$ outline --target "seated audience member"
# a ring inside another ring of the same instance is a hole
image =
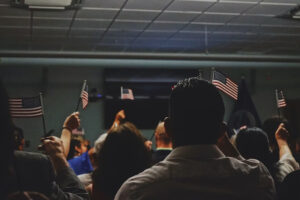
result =
[[[7,199],[8,200],[49,200],[46,196],[40,193],[34,192],[15,192],[17,193],[10,194]]]
[[[152,153],[152,160],[153,164],[155,164],[161,161],[171,152],[172,148],[172,143],[171,139],[167,133],[166,133],[164,125],[164,122],[159,122],[159,123],[156,128],[155,133],[156,149],[157,150]]]
[[[62,151],[62,147],[60,143],[48,142],[45,139],[46,144],[44,150],[48,153],[49,158],[43,154],[20,151],[14,151],[13,134],[13,127],[9,112],[8,98],[4,88],[0,81],[0,110],[1,140],[0,150],[2,160],[0,174],[1,172],[0,184],[1,182],[0,199],[7,199],[8,194],[26,191],[32,191],[41,193],[51,199],[57,199],[61,200],[70,199],[88,199],[88,195],[74,173],[69,167],[65,157],[61,152]],[[56,173],[54,173],[53,166],[55,167]]]
[[[294,158],[287,141],[288,141],[289,134],[283,123],[281,123],[275,133],[275,138],[278,146],[279,154],[279,160],[276,164],[275,178],[278,182],[282,182],[285,177],[290,173],[294,171],[299,169],[299,165]]]
[[[271,150],[270,152],[268,137],[266,133],[262,130],[260,128],[254,127],[252,128],[246,128],[242,129],[238,132],[235,140],[235,144],[238,150],[244,158],[249,159],[251,158],[256,159],[260,161],[267,167],[269,171],[272,175],[274,178],[274,171],[275,161],[273,158]]]
[[[225,110],[223,101],[217,89],[213,85],[208,82],[195,77],[179,81],[171,92],[169,117],[165,121],[165,126],[167,133],[171,136],[174,150],[162,161],[150,168],[135,176],[128,179],[121,187],[116,195],[115,200],[127,200],[131,199],[148,200],[153,199],[157,200],[164,199],[180,200],[185,199],[269,199],[275,199],[275,189],[273,179],[264,165],[256,160],[246,160],[241,157],[230,142],[225,133],[225,128],[223,122],[223,118]]]
[[[273,152],[275,159],[279,160],[278,159],[278,146],[275,137],[274,133],[275,133],[281,123],[284,123],[287,128],[288,126],[288,124],[287,120],[281,117],[277,116],[274,116],[264,121],[262,128],[267,134],[268,135],[270,147],[272,152]],[[286,129],[289,131],[290,131],[289,128]]]
[[[87,186],[92,183],[91,173],[97,166],[96,167],[95,156],[95,152],[99,152],[100,149],[107,135],[107,133],[103,133],[105,134],[101,134],[95,142],[93,148],[91,148],[86,152],[72,159],[68,160],[70,166],[74,171],[82,183],[86,186]],[[76,112],[72,114],[66,119],[66,122],[68,118],[72,118],[68,121],[72,124],[68,124],[64,123],[62,132],[61,137],[63,141],[64,146],[66,155],[69,155],[72,148],[71,146],[72,142],[72,130],[78,128],[80,120],[79,118],[79,114],[80,113]],[[110,129],[110,130],[115,127],[116,127],[121,123],[123,122],[125,118],[125,114],[124,110],[121,110],[116,114],[115,119]]]
[[[70,148],[67,158],[67,160],[69,160],[75,157],[77,157],[81,155],[86,152],[87,152],[87,146],[85,141],[83,137],[81,136],[72,136],[70,144]]]
[[[287,175],[283,181],[278,191],[279,200],[289,200],[300,199],[300,192],[299,188],[300,182],[300,170],[297,170]]]
[[[93,199],[102,200],[108,200],[113,199],[116,193],[124,181],[130,177],[137,174],[141,172],[150,166],[151,161],[149,153],[146,148],[144,144],[143,138],[140,132],[131,122],[126,122],[111,129],[108,133],[106,138],[100,151],[97,155],[98,166],[93,173],[93,187],[92,191],[93,195]]]
[[[25,141],[23,131],[21,128],[14,126],[14,132],[13,130],[14,140],[14,149],[16,150],[23,151],[25,145]]]
[[[237,135],[235,142],[238,149],[242,156],[246,158],[252,158],[257,159],[265,164],[265,165],[269,170],[273,177],[276,183],[281,183],[285,177],[287,175],[295,170],[299,169],[299,164],[295,160],[287,144],[288,133],[286,129],[284,128],[284,124],[280,124],[274,135],[276,140],[278,144],[279,154],[279,161],[275,160],[269,147],[268,137],[266,133],[262,130],[258,128],[250,128],[242,129]]]
[[[234,135],[242,128],[248,127],[248,128],[257,126],[256,125],[255,116],[254,118],[253,114],[248,111],[244,110],[238,110],[231,116],[229,120],[228,125],[231,129],[227,130],[229,132],[228,135],[230,137]]]

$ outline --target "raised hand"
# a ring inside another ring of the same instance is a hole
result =
[[[63,126],[64,127],[69,128],[67,129],[72,130],[78,128],[80,124],[79,112],[74,112],[65,119]]]

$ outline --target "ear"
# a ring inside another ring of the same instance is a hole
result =
[[[164,120],[164,127],[167,135],[172,138],[173,133],[172,130],[172,126],[171,121],[169,117],[166,117]]]
[[[76,146],[75,145],[75,149],[78,153],[82,153],[82,152],[81,148],[80,148]]]

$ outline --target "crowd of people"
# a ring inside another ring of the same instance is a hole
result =
[[[66,199],[121,200],[198,199],[296,199],[300,197],[298,187],[300,180],[300,172],[295,149],[297,145],[291,146],[288,123],[285,119],[278,117],[273,117],[265,121],[261,128],[244,125],[235,130],[233,135],[229,137],[227,133],[232,132],[223,121],[225,108],[222,98],[215,86],[208,82],[197,77],[193,77],[179,81],[172,89],[169,101],[169,115],[157,125],[154,136],[156,147],[156,151],[151,149],[152,142],[144,138],[142,134],[134,124],[126,120],[124,109],[118,112],[110,129],[106,133],[102,133],[91,148],[84,138],[72,136],[72,131],[80,126],[80,116],[78,111],[67,116],[62,126],[62,131],[60,137],[50,136],[41,139],[40,153],[35,153],[23,151],[24,137],[13,123],[10,116],[7,93],[0,81],[0,109],[1,137],[0,152],[2,160],[1,169],[1,190],[0,199]]]

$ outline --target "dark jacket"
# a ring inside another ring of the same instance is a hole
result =
[[[25,191],[33,191],[42,193],[51,199],[65,200],[70,199],[79,200],[88,199],[88,194],[73,171],[69,167],[59,170],[57,174],[55,174],[52,164],[48,157],[42,154],[37,153],[27,152],[15,151],[15,174],[11,178],[9,183],[11,191],[9,192],[14,192],[22,190]]]

